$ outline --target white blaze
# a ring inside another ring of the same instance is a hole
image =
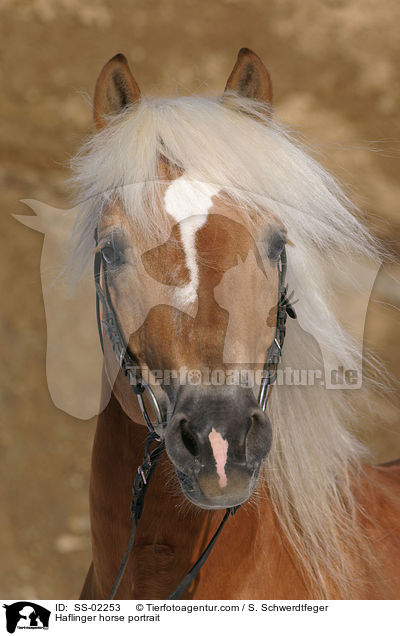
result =
[[[214,457],[216,465],[216,469],[218,477],[219,485],[222,488],[226,487],[227,483],[227,479],[225,469],[228,453],[228,441],[223,438],[220,433],[219,433],[213,428],[208,437],[210,442]]]
[[[179,300],[185,305],[196,302],[198,289],[199,275],[195,245],[196,232],[205,224],[209,211],[213,204],[212,197],[218,194],[219,188],[214,185],[188,179],[187,176],[182,176],[172,182],[166,191],[164,200],[167,213],[173,217],[180,226],[181,239],[185,253],[186,265],[190,275],[190,282],[182,288],[177,289],[176,294]]]

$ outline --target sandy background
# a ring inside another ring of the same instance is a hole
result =
[[[28,213],[20,198],[39,199],[57,207],[69,207],[64,181],[68,174],[68,160],[91,129],[91,111],[82,93],[92,94],[95,80],[104,62],[117,52],[124,52],[143,91],[150,94],[216,92],[223,88],[241,46],[253,48],[267,64],[273,78],[277,117],[300,131],[323,154],[322,161],[348,186],[357,204],[367,211],[369,223],[395,255],[400,253],[399,185],[398,181],[399,135],[398,121],[400,86],[398,71],[400,6],[397,0],[285,0],[140,0],[128,1],[116,0],[0,0],[1,101],[0,106],[1,199],[0,234],[2,242],[0,275],[1,305],[0,553],[1,557],[0,598],[76,598],[90,559],[87,493],[90,451],[95,421],[77,421],[53,407],[47,390],[45,372],[46,329],[39,274],[42,237],[12,220],[10,213]],[[390,280],[388,273],[400,276],[398,265],[386,266],[376,284],[367,322],[366,338],[396,377],[400,378],[399,315],[399,283]],[[380,461],[400,456],[399,401],[396,390],[388,403],[378,399],[372,429],[363,434]]]

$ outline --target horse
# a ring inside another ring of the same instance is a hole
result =
[[[124,56],[120,53],[107,62],[96,81],[93,109],[96,130],[71,162],[81,206],[73,237],[70,266],[78,277],[94,260],[99,331],[104,353],[102,384],[106,406],[98,417],[91,459],[90,498],[92,558],[80,599],[108,599],[131,533],[131,490],[149,438],[146,422],[154,439],[165,446],[149,485],[144,475],[141,484],[146,491],[132,551],[127,553],[115,596],[122,599],[167,599],[211,540],[213,550],[181,595],[186,599],[394,599],[400,596],[400,461],[384,465],[366,465],[366,450],[352,432],[357,413],[352,403],[354,391],[328,389],[325,382],[277,382],[278,370],[336,368],[360,370],[366,355],[341,323],[333,304],[339,274],[346,277],[359,256],[378,262],[382,252],[337,181],[274,116],[270,75],[260,58],[249,49],[241,49],[222,95],[215,97],[144,98]],[[380,386],[365,372],[358,391],[364,401]],[[257,385],[240,381],[244,369],[261,374]]]

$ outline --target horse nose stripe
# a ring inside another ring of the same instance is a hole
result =
[[[216,465],[216,469],[218,477],[219,486],[222,488],[226,487],[227,483],[227,479],[226,475],[225,470],[228,454],[228,441],[223,438],[220,433],[219,433],[213,428],[208,437],[210,442],[214,457]]]

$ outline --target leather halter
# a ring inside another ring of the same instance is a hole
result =
[[[145,495],[152,475],[165,445],[160,433],[166,426],[161,408],[154,393],[142,376],[140,363],[137,357],[129,351],[122,334],[109,292],[106,263],[103,261],[101,251],[97,249],[94,256],[94,279],[96,290],[96,313],[99,337],[102,350],[104,355],[103,328],[106,332],[119,365],[124,374],[128,378],[131,389],[136,396],[144,419],[149,430],[143,462],[138,468],[132,489],[131,516],[133,526],[126,550],[109,596],[109,601],[114,598],[125,571],[134,542],[137,525],[142,513]],[[286,317],[296,318],[296,314],[287,296],[287,286],[285,282],[287,266],[286,251],[283,247],[278,264],[279,281],[276,325],[274,339],[268,350],[264,367],[258,400],[260,408],[265,411],[270,394],[271,388],[277,377],[277,371],[286,332]],[[195,577],[208,557],[229,516],[235,513],[240,506],[228,508],[219,526],[206,548],[184,578],[168,598],[168,600],[179,599]],[[142,397],[145,392],[151,403],[156,418],[153,422]],[[100,283],[102,262],[103,270],[104,292]],[[94,237],[98,248],[98,231],[96,226]],[[100,303],[103,310],[103,320],[100,314]],[[157,446],[152,450],[155,441]]]

